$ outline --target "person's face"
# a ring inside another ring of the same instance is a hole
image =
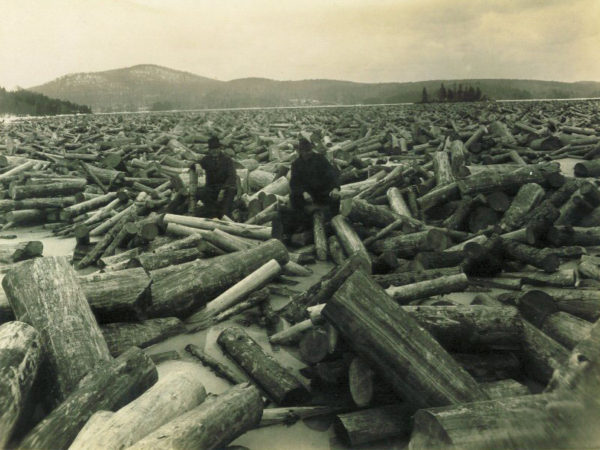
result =
[[[298,154],[300,158],[306,160],[310,156],[311,152],[311,150],[309,149],[303,149],[299,148],[298,150]]]

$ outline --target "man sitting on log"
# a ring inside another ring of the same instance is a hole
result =
[[[340,205],[340,188],[338,171],[323,155],[313,152],[311,142],[301,136],[298,145],[298,156],[291,166],[290,191],[290,207],[280,208],[279,217],[272,222],[273,236],[287,243],[294,232],[310,229],[312,225],[312,215],[317,211],[322,211],[326,221],[338,214]],[[312,202],[307,201],[305,194],[310,196]]]
[[[213,217],[220,218],[224,215],[231,216],[233,203],[237,190],[236,182],[237,178],[233,160],[222,151],[220,142],[217,136],[211,136],[208,141],[208,154],[199,162],[205,173],[206,182],[204,187],[199,190],[198,197],[203,201],[204,206],[199,215],[212,218]]]

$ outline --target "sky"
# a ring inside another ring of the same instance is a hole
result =
[[[0,0],[0,86],[10,89],[36,86],[70,73],[103,71],[141,64],[155,64],[225,81],[245,77],[262,77],[280,80],[327,78],[365,82],[393,82],[474,78],[511,78],[568,81],[600,81],[600,0],[211,0]]]

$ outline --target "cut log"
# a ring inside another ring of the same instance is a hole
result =
[[[523,319],[524,341],[523,339],[524,366],[526,373],[532,378],[544,384],[548,383],[552,376],[554,370],[561,366],[570,354],[566,348],[551,338],[527,321]]]
[[[512,352],[494,352],[490,353],[456,353],[451,356],[476,380],[481,383],[480,386],[484,386],[484,382],[491,382],[511,378],[520,378],[522,375],[522,364],[518,357]]]
[[[85,294],[87,300],[99,323],[120,322],[130,320],[139,320],[145,318],[145,311],[151,304],[150,291],[151,280],[142,267],[114,272],[98,273],[78,277],[79,282]]]
[[[138,323],[112,323],[104,324],[101,328],[104,337],[107,343],[111,355],[115,357],[121,354],[133,345],[142,348],[147,347],[170,337],[184,332],[185,328],[180,320],[176,318],[163,318],[146,320]]]
[[[398,287],[389,287],[386,291],[387,294],[400,304],[406,304],[416,300],[463,290],[468,286],[468,280],[466,274],[458,274],[415,283]]]
[[[203,363],[202,364],[209,368],[218,376],[226,380],[234,385],[249,382],[249,379],[245,376],[234,371],[227,366],[221,363],[206,353],[199,347],[193,344],[188,344],[184,349]]]
[[[0,447],[5,448],[22,413],[41,361],[41,346],[39,333],[31,326],[23,322],[14,321],[0,325]]]
[[[503,247],[506,253],[509,257],[514,259],[541,269],[548,273],[556,272],[560,264],[560,260],[555,254],[544,252],[534,247],[511,240],[505,239],[503,242]]]
[[[58,197],[71,195],[83,191],[87,183],[87,179],[83,178],[52,183],[44,183],[23,185],[13,184],[9,187],[9,195],[14,200],[19,200],[27,198],[34,198],[45,197],[43,198]]]
[[[318,211],[313,214],[313,238],[315,245],[315,251],[317,259],[323,261],[327,261],[328,251],[327,238],[325,230],[325,223],[324,214],[320,211]]]
[[[334,235],[328,237],[328,251],[330,256],[334,263],[338,265],[342,265],[345,261],[346,257],[340,243],[339,239]]]
[[[415,414],[413,431],[408,449],[412,450],[434,448],[536,448],[559,447],[568,440],[573,424],[569,419],[581,413],[582,407],[576,402],[562,402],[554,396],[547,394],[538,394],[515,397],[436,408],[420,410]]]
[[[397,187],[389,188],[386,194],[391,210],[395,213],[399,215],[408,217],[412,219],[412,215],[400,191]]]
[[[198,259],[206,256],[206,252],[207,246],[205,241],[203,245],[196,247],[157,253],[155,252],[149,253],[145,253],[132,257],[128,265],[130,267],[141,267],[148,272],[173,265],[180,264]]]
[[[440,405],[488,398],[477,384],[425,330],[421,327],[388,296],[375,282],[362,272],[358,271],[351,275],[329,301],[323,311],[324,317],[331,322],[352,345],[359,355],[372,364],[378,372],[392,387],[397,395],[412,405],[419,407],[426,405]],[[394,327],[389,327],[389,323],[394,323]]]
[[[117,450],[129,447],[163,425],[201,404],[206,399],[206,391],[201,382],[203,374],[202,370],[197,364],[183,362],[172,365],[167,373],[163,376],[147,391],[130,403],[114,413],[103,411],[96,412],[81,431],[69,449],[74,450],[96,449]],[[95,419],[99,415],[103,417],[99,420]]]
[[[281,273],[281,267],[278,262],[273,259],[262,266],[231,287],[214,299],[208,302],[204,308],[187,318],[186,323],[189,331],[193,328],[196,332],[210,324],[212,318],[218,314],[233,306],[254,291],[258,289],[267,283]]]
[[[459,195],[459,190],[457,182],[453,182],[436,188],[416,200],[421,210],[426,211],[441,203],[456,199]]]
[[[557,208],[549,201],[543,201],[538,207],[531,211],[524,220],[527,222],[526,229],[526,235],[527,243],[534,245],[543,240],[555,221],[559,216],[560,214]]]
[[[376,226],[381,228],[389,225],[397,220],[398,216],[387,207],[378,205],[374,205],[358,198],[346,199],[342,200],[340,208],[340,214],[348,218],[349,221],[353,222],[362,223],[367,226],[371,225]]]
[[[40,332],[42,349],[48,362],[47,378],[53,398],[62,400],[75,389],[79,380],[98,364],[111,360],[108,348],[80,285],[75,272],[64,257],[48,257],[31,260],[21,264],[6,274],[1,283],[17,319],[30,324]]]
[[[561,310],[589,321],[596,321],[600,316],[600,291],[595,289],[572,289],[550,288],[540,288],[544,292],[552,297],[557,307]]]
[[[446,233],[437,229],[428,229],[430,230],[420,231],[415,233],[403,234],[374,242],[371,248],[376,253],[381,253],[386,250],[393,250],[398,257],[407,258],[413,257],[418,253],[422,251],[441,251],[446,249],[452,243]]]
[[[450,267],[452,268],[430,269],[432,270],[414,271],[400,272],[384,275],[374,275],[373,278],[378,284],[384,288],[392,286],[401,286],[427,280],[434,279],[450,275],[455,275],[461,273],[460,269],[456,267]]]
[[[27,241],[15,244],[0,244],[0,264],[11,264],[40,256],[43,254],[43,243],[40,241]]]
[[[68,448],[88,419],[97,411],[119,409],[138,397],[156,382],[158,378],[156,368],[150,359],[140,349],[133,347],[115,359],[98,365],[85,377],[81,381],[75,390],[41,422],[32,429],[18,445],[22,448],[30,448],[59,449]]]
[[[371,260],[369,255],[364,245],[352,227],[350,226],[342,215],[337,215],[330,221],[338,238],[347,255],[351,256],[357,253],[365,262],[366,266],[370,266]]]
[[[454,174],[453,174],[450,161],[450,153],[446,152],[440,151],[434,153],[432,157],[433,163],[433,167],[436,179],[436,186],[442,186],[454,182],[455,180]]]
[[[205,261],[199,260],[174,266],[178,270],[151,274],[152,283],[151,288],[152,304],[148,311],[151,317],[167,317],[171,316],[184,317],[198,309],[236,283],[272,259],[276,260],[280,264],[286,264],[289,258],[286,248],[279,240],[273,239],[251,249],[222,256],[211,259],[208,267]]]
[[[600,177],[600,163],[598,159],[594,160],[581,162],[578,162],[574,167],[574,173],[576,177]]]
[[[504,230],[511,230],[516,229],[524,225],[524,218],[536,205],[540,203],[545,193],[544,189],[540,185],[533,183],[529,183],[522,186],[513,200],[509,208],[504,214],[500,223]]]
[[[242,384],[231,388],[223,394],[209,398],[204,403],[167,423],[128,449],[135,450],[165,448],[184,448],[211,449],[224,448],[240,435],[258,425],[262,416],[263,406],[259,391],[254,387],[247,384]]]
[[[423,327],[447,350],[456,352],[481,351],[488,349],[504,350],[508,349],[519,350],[523,332],[521,321],[518,310],[513,307],[463,306],[403,306],[404,310]]]
[[[556,246],[596,246],[600,245],[600,227],[552,227],[548,232],[548,240]]]
[[[566,348],[571,350],[581,341],[588,337],[592,327],[591,323],[585,320],[576,317],[568,313],[558,311],[546,317],[541,327],[541,330]]]
[[[337,416],[334,422],[334,429],[337,437],[341,439],[345,444],[354,447],[371,442],[393,437],[395,438],[408,437],[411,431],[411,419],[414,411],[409,405],[403,404],[397,404],[377,407],[340,415]]]
[[[217,341],[226,354],[232,358],[268,395],[275,403],[282,406],[299,404],[308,400],[308,393],[306,389],[288,370],[283,367],[271,356],[264,352],[258,344],[240,328],[226,328],[219,336]]]

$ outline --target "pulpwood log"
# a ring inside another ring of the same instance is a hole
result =
[[[200,247],[187,248],[165,252],[156,253],[152,252],[143,253],[133,257],[129,263],[128,262],[129,267],[141,267],[148,272],[172,265],[180,264],[198,259],[206,256],[205,251]],[[207,248],[206,241],[202,247]]]
[[[109,361],[111,357],[108,348],[73,269],[64,257],[45,257],[25,262],[7,273],[2,281],[4,290],[17,319],[30,324],[40,332],[42,348],[48,362],[48,378],[53,397],[62,400],[74,389],[81,378],[99,363]]]
[[[151,273],[152,283],[151,287],[152,305],[148,308],[149,317],[167,317],[171,316],[184,317],[196,310],[237,282],[273,258],[280,264],[285,264],[290,259],[285,246],[278,240],[273,239],[254,248],[210,259],[208,264],[203,260],[198,260],[176,266],[176,270],[162,272],[166,269],[162,269],[157,273]]]
[[[50,197],[54,197],[70,195],[83,191],[88,181],[84,178],[53,183],[44,183],[24,185],[20,185],[14,184],[9,187],[9,195],[14,200],[19,200],[27,198]]]
[[[435,279],[423,281],[398,287],[391,287],[385,290],[387,294],[400,304],[406,304],[412,301],[437,295],[440,295],[463,290],[468,286],[468,277],[464,274],[453,275],[442,277]]]
[[[210,398],[195,408],[167,423],[132,446],[127,449],[134,450],[165,448],[187,448],[210,449],[223,448],[236,438],[248,430],[257,426],[262,416],[263,406],[259,391],[254,387],[247,384],[241,384],[231,388],[223,394]]]
[[[236,385],[242,383],[246,383],[250,381],[244,374],[235,371],[206,353],[199,347],[193,344],[188,344],[184,349],[203,363],[202,364],[209,368],[218,376],[230,382],[231,384]]]
[[[115,359],[98,365],[88,374],[84,377],[73,392],[42,421],[31,430],[19,444],[21,448],[65,449],[70,445],[86,422],[95,411],[119,409],[139,396],[155,383],[159,377],[153,362],[139,348],[133,347]]]
[[[503,242],[503,247],[505,252],[509,257],[541,269],[548,273],[551,273],[557,271],[560,264],[558,256],[552,253],[548,253],[536,248],[512,240],[506,239]]]
[[[555,369],[561,366],[568,357],[569,353],[567,349],[527,321],[523,319],[523,343],[524,363],[525,369],[528,375],[542,383],[546,383],[550,380]]]
[[[156,319],[151,319],[140,322],[130,322],[108,323],[101,326],[101,330],[112,356],[116,357],[132,346],[144,348],[185,331],[183,323],[178,318],[160,318]]]
[[[529,183],[522,186],[513,200],[509,208],[504,214],[500,225],[505,229],[510,230],[518,228],[524,225],[524,218],[535,206],[541,202],[545,193],[544,189],[539,184],[533,183]]]
[[[424,405],[440,405],[475,400],[482,400],[488,398],[477,384],[451,357],[435,340],[430,334],[421,327],[399,306],[367,275],[359,271],[350,276],[328,302],[322,314],[334,325],[351,344],[358,354],[371,363],[382,377],[392,386],[396,394],[411,404],[420,407]],[[390,328],[388,323],[395,323],[394,327]]]
[[[41,346],[39,333],[31,326],[23,322],[15,321],[0,325],[0,447],[5,448],[24,408],[25,403],[41,362]]]
[[[478,382],[491,382],[511,378],[520,378],[522,375],[522,364],[517,355],[512,352],[498,351],[479,353],[455,353],[451,355],[459,364],[463,368]]]
[[[548,240],[556,246],[565,246],[569,245],[584,246],[595,246],[600,245],[600,227],[552,227],[548,233]]]
[[[387,288],[391,286],[401,286],[427,280],[439,278],[444,276],[455,275],[461,273],[460,267],[449,267],[448,268],[432,269],[428,270],[400,272],[381,275],[374,275],[373,278],[378,284],[384,288]]]
[[[307,400],[308,392],[298,379],[269,355],[249,336],[241,328],[229,328],[222,331],[217,340],[222,349],[259,385],[276,404],[284,406],[302,403]]]
[[[352,255],[357,254],[365,260],[366,266],[370,266],[371,262],[371,259],[364,245],[352,227],[348,223],[342,215],[338,215],[332,218],[331,223],[338,238],[347,255],[353,256]]]
[[[385,227],[398,220],[398,216],[387,207],[379,205],[374,205],[364,200],[356,198],[342,200],[340,208],[340,214],[346,217],[353,222],[359,222],[365,225],[371,225],[379,227]]]
[[[10,264],[29,259],[42,255],[43,251],[43,243],[40,241],[28,241],[15,244],[0,244],[0,264]]]
[[[592,327],[591,323],[585,320],[581,319],[563,311],[559,311],[547,316],[543,322],[541,330],[549,336],[570,350],[574,348],[578,343],[588,337]]]
[[[446,350],[459,351],[493,349],[519,349],[522,338],[522,325],[518,310],[512,307],[462,306],[402,306],[404,310],[431,334]]]
[[[435,408],[419,410],[415,415],[414,424],[409,449],[421,449],[437,447],[452,448],[535,448],[565,444],[573,425],[569,419],[581,412],[582,408],[577,402],[561,401],[555,396],[547,394],[538,394]]]
[[[69,449],[74,450],[98,449],[117,450],[131,446],[161,426],[201,404],[206,399],[206,392],[202,382],[203,371],[197,364],[186,362],[173,363],[166,373],[149,389],[135,400],[115,412],[101,411],[97,412],[90,418]]]
[[[149,288],[151,281],[143,268],[136,268],[117,271],[79,276],[78,280],[97,320],[101,323],[118,322],[129,320],[139,320],[145,318],[145,311],[151,303]]]
[[[595,289],[567,289],[539,287],[536,289],[541,290],[552,297],[557,307],[561,310],[590,321],[596,321],[600,316],[600,291]]]
[[[313,214],[313,238],[315,245],[315,252],[318,260],[324,261],[327,260],[328,252],[327,238],[325,230],[325,225],[324,214],[320,211],[318,211]]]
[[[412,257],[421,251],[441,251],[446,249],[451,243],[450,238],[443,232],[437,229],[431,229],[412,233],[399,235],[374,242],[371,247],[376,254],[388,250],[394,251],[397,256],[402,257]]]

